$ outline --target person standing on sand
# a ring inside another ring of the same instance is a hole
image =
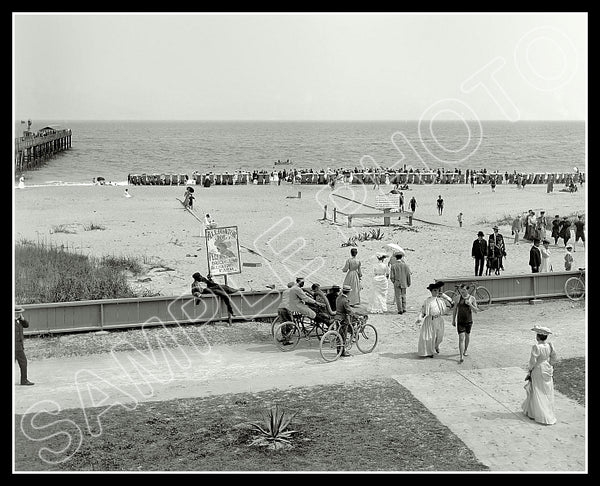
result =
[[[384,262],[387,257],[387,255],[383,253],[376,253],[377,262],[373,269],[373,290],[369,310],[369,312],[382,314],[382,313],[387,312],[387,298],[389,270],[388,265]]]
[[[23,175],[21,175],[19,179],[18,188],[20,189],[24,189],[25,187],[25,185],[24,180],[25,180]]]
[[[571,232],[570,228],[571,224],[567,216],[564,216],[560,224],[559,236],[563,239],[564,244],[565,248],[571,236]]]
[[[348,295],[350,305],[360,304],[361,297],[360,295],[360,291],[362,287],[361,282],[362,277],[361,262],[357,259],[358,248],[351,248],[351,257],[347,259],[342,269],[343,272],[347,272],[343,282],[344,285],[348,285],[352,289]]]
[[[559,215],[555,215],[555,216],[551,224],[552,224],[552,231],[551,235],[553,239],[554,237],[554,243],[556,247],[558,244],[558,240],[560,237],[560,226],[561,220]]]
[[[550,260],[549,242],[546,238],[542,242],[542,247],[540,247],[541,260],[541,264],[539,270],[540,273],[546,273],[552,271],[552,266]]]
[[[462,227],[463,219],[463,214],[464,213],[460,212],[457,217],[458,223],[459,223],[459,227]]]
[[[422,323],[418,343],[418,355],[424,357],[434,358],[434,352],[439,354],[439,348],[444,336],[444,327],[445,323],[442,316],[454,305],[451,299],[445,294],[440,292],[443,282],[429,284],[427,288],[431,293],[431,296],[426,299],[423,304],[419,315],[416,322],[418,324]]]
[[[540,239],[534,239],[533,245],[530,250],[530,254],[529,265],[531,267],[532,273],[538,273],[542,262],[541,252],[539,248],[540,243]]]
[[[571,271],[573,261],[574,261],[573,255],[571,253],[572,246],[571,244],[567,244],[565,248],[564,263],[565,272],[566,271]]]
[[[469,294],[467,286],[461,283],[458,287],[459,297],[454,307],[452,321],[452,325],[457,328],[459,340],[459,364],[464,362],[463,356],[467,356],[467,351],[470,341],[470,335],[473,322],[472,315],[473,312],[478,312],[478,309],[475,297]]]
[[[536,333],[536,344],[532,345],[528,366],[528,373],[526,377],[527,384],[526,385],[527,395],[525,400],[522,405],[523,414],[539,423],[546,425],[551,425],[556,423],[555,408],[554,400],[553,365],[557,360],[557,355],[553,344],[547,341],[548,336],[553,333],[549,328],[541,326],[536,326],[530,329]]]
[[[437,204],[438,214],[441,216],[443,213],[444,201],[441,195],[439,195],[437,200]]]
[[[414,196],[413,196],[409,202],[409,206],[410,206],[412,212],[414,213],[416,209],[417,205],[417,202]]]
[[[573,250],[575,253],[575,246],[579,240],[580,238],[581,240],[585,251],[585,223],[583,219],[583,215],[578,215],[578,219],[576,220],[574,224],[575,228],[575,240]]]
[[[478,231],[477,239],[473,241],[472,248],[472,256],[475,261],[475,276],[482,276],[485,259],[488,253],[487,242],[484,238],[484,234],[482,231]]]
[[[406,300],[407,289],[411,284],[411,273],[410,268],[403,258],[405,254],[404,251],[396,251],[394,254],[396,261],[391,264],[390,269],[389,277],[394,286],[394,295],[398,314],[402,314],[407,311]]]
[[[512,223],[511,229],[512,233],[514,236],[514,244],[517,245],[519,244],[519,236],[520,232],[522,229],[522,222],[521,215],[517,215],[514,219]]]

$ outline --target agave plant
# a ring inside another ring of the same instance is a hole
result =
[[[268,410],[264,415],[264,419],[263,423],[258,423],[254,422],[250,424],[256,431],[260,432],[260,435],[256,436],[250,445],[264,446],[274,450],[291,447],[291,435],[297,431],[291,430],[287,430],[289,425],[295,414],[279,408],[276,404]]]

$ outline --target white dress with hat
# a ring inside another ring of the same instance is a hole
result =
[[[373,273],[374,273],[373,280],[373,288],[370,301],[369,312],[374,313],[382,313],[387,312],[387,296],[389,281],[388,282],[389,269],[388,265],[382,261],[378,261],[374,266]]]
[[[442,316],[447,312],[450,307],[450,302],[444,298],[439,296],[430,296],[425,301],[421,309],[421,314],[424,318],[421,328],[418,344],[418,356],[432,356],[443,340],[445,328],[445,322]]]
[[[548,272],[552,271],[552,268],[550,258],[550,251],[544,247],[540,247],[541,259],[541,264],[539,270],[540,273]]]
[[[348,294],[348,298],[350,305],[360,304],[361,299],[360,295],[361,287],[361,277],[362,279],[361,263],[356,257],[349,257],[346,261],[342,271],[347,272],[342,285],[349,285],[352,289]]]
[[[532,346],[528,368],[530,371],[531,381],[526,384],[527,396],[522,405],[523,412],[529,417],[540,423],[549,425],[556,423],[554,407],[553,363],[557,358],[553,344],[546,342],[537,343]]]

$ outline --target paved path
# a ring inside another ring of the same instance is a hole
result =
[[[585,408],[559,393],[555,394],[556,415],[561,419],[553,426],[545,426],[528,419],[521,411],[521,404],[524,398],[523,383],[524,371],[520,368],[510,367],[424,374],[418,373],[393,376],[399,383],[407,388],[467,445],[481,462],[489,466],[492,471],[566,472],[585,471]]]
[[[37,383],[32,387],[15,386],[15,413],[20,414],[38,411],[113,405],[133,407],[139,402],[198,397],[227,393],[250,392],[391,377],[408,389],[466,444],[480,460],[494,471],[527,471],[586,472],[585,408],[556,392],[557,425],[547,426],[535,423],[521,414],[521,403],[525,396],[523,385],[524,371],[532,342],[531,321],[521,324],[514,319],[514,307],[487,310],[473,335],[469,356],[462,365],[457,363],[457,335],[449,325],[439,354],[433,359],[418,358],[415,353],[417,332],[411,322],[415,316],[371,316],[380,333],[380,341],[374,353],[363,355],[353,349],[353,357],[326,364],[320,357],[317,341],[302,341],[294,351],[283,353],[269,342],[211,346],[184,346],[164,351],[126,352],[60,359],[53,358],[30,362],[30,378]],[[568,317],[552,306],[538,307],[540,313],[548,312],[556,317],[554,341],[561,358],[585,355],[585,320],[571,309],[564,310]]]

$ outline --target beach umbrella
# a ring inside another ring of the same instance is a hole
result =
[[[192,193],[194,192],[194,188],[190,187],[188,187],[187,190]]]

